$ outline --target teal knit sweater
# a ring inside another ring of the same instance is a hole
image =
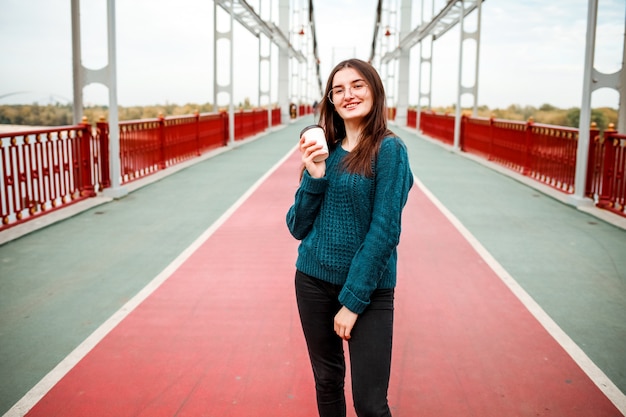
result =
[[[387,137],[382,141],[377,159],[373,167],[375,175],[372,179],[359,174],[349,173],[342,169],[341,162],[349,153],[339,146],[327,158],[325,177],[317,179],[312,177],[305,171],[299,187],[295,195],[295,200],[286,217],[288,227],[292,235],[300,241],[296,268],[306,274],[342,287],[339,297],[340,303],[358,315],[366,309],[373,291],[378,288],[394,288],[396,284],[397,247],[401,230],[401,214],[413,181],[405,145],[399,137]]]

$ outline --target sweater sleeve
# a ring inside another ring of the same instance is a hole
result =
[[[296,192],[294,204],[290,208],[287,213],[286,220],[288,228],[293,237],[299,240],[304,239],[311,230],[320,208],[327,185],[327,178],[314,178],[305,170],[299,187]]]
[[[338,301],[352,311],[359,314],[363,312],[369,303],[370,297],[386,269],[391,258],[399,242],[401,229],[401,214],[408,197],[408,193],[413,183],[413,176],[410,169],[405,145],[398,137],[385,139],[381,145],[375,167],[375,194],[371,221],[369,229],[363,242],[354,257],[348,275],[347,280],[340,293]]]

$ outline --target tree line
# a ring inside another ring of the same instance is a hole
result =
[[[580,119],[580,108],[576,107],[565,109],[558,108],[549,104],[543,104],[539,108],[532,106],[523,106],[514,104],[503,109],[497,108],[491,109],[487,106],[479,106],[477,109],[477,116],[482,117],[510,120],[527,121],[532,119],[535,123],[578,128]],[[607,129],[611,123],[617,128],[618,110],[607,107],[592,109],[591,116],[591,121],[596,123],[597,127],[602,131]],[[455,105],[447,107],[442,107],[433,109],[438,112],[454,114],[455,110]],[[467,114],[472,114],[472,109],[462,109]]]
[[[498,119],[526,121],[530,119],[537,123],[578,128],[580,116],[580,109],[575,107],[567,109],[561,109],[549,104],[544,104],[538,108],[531,106],[521,106],[515,104],[503,109],[497,108],[491,109],[487,106],[481,106],[476,109],[479,117],[493,117]],[[0,124],[5,124],[39,126],[56,126],[71,125],[73,121],[73,109],[71,104],[54,104],[44,105],[33,104],[29,105],[0,105]],[[211,103],[199,104],[189,103],[181,106],[173,104],[146,106],[118,107],[118,116],[120,121],[156,118],[160,115],[167,116],[189,115],[196,112],[203,113],[209,113],[214,111],[214,107]],[[591,118],[601,130],[605,130],[612,122],[617,129],[618,112],[614,109],[606,107],[592,110]],[[83,114],[91,124],[103,118],[108,120],[108,106],[89,106],[84,108]],[[454,114],[455,110],[454,106],[434,108],[436,112]],[[247,99],[237,107],[243,109],[253,108]],[[464,109],[465,112],[471,113],[471,109]]]
[[[33,104],[29,105],[0,105],[0,124],[43,126],[60,126],[73,124],[73,108],[71,104],[56,104],[44,105]],[[196,111],[200,113],[208,113],[213,112],[213,105],[208,103],[202,105],[190,103],[182,106],[173,104],[149,106],[136,106],[130,107],[118,106],[118,117],[120,121],[156,118],[160,116],[173,116],[194,114]],[[89,123],[95,123],[101,119],[108,120],[109,111],[108,106],[88,106],[83,109],[83,115]]]

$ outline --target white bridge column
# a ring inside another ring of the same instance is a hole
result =
[[[102,191],[104,195],[114,198],[124,197],[129,192],[126,188],[121,186],[120,140],[117,95],[116,46],[115,0],[107,0],[107,23],[108,63],[105,67],[95,70],[84,67],[82,63],[81,37],[80,30],[81,26],[80,15],[80,0],[71,0],[72,28],[73,74],[73,96],[74,124],[80,123],[82,119],[83,105],[83,88],[92,83],[100,83],[107,87],[109,92],[109,121],[109,164],[111,180],[111,187]]]
[[[579,133],[577,147],[575,182],[574,194],[570,197],[575,206],[592,204],[592,201],[585,196],[585,192],[587,176],[587,165],[589,157],[591,114],[591,93],[600,88],[611,88],[617,90],[619,94],[619,103],[618,126],[621,132],[626,132],[626,72],[624,65],[626,58],[626,32],[624,39],[622,57],[622,68],[613,74],[602,73],[595,69],[594,61],[597,26],[598,0],[588,0],[588,6],[585,57],[582,100],[579,123]]]
[[[279,52],[278,61],[278,101],[281,111],[281,117],[282,123],[288,123],[290,118],[289,111],[289,94],[290,90],[289,67],[290,57],[288,51],[281,48]],[[290,27],[290,13],[289,0],[279,0],[279,28],[284,33],[289,33]]]
[[[402,126],[407,126],[407,116],[409,100],[410,59],[410,49],[406,49],[401,51],[398,64],[398,95],[396,109],[396,116],[395,123]],[[402,0],[400,14],[400,38],[402,38],[410,32],[411,28],[412,4],[412,0]]]

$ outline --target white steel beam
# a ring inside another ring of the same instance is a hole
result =
[[[462,14],[464,17],[471,13],[483,0],[464,1],[462,0],[449,0],[442,10],[430,21],[417,27],[406,36],[400,40],[398,47],[394,50],[389,52],[382,57],[382,63],[398,58],[403,50],[409,50],[427,36],[431,36],[435,40],[440,37],[461,21]]]
[[[263,33],[266,36],[283,51],[287,51],[289,57],[296,58],[301,64],[307,61],[301,51],[296,51],[291,44],[288,37],[281,31],[281,29],[272,22],[268,22],[262,19],[245,0],[214,0],[217,5],[227,12],[232,14],[232,17],[256,37]]]

